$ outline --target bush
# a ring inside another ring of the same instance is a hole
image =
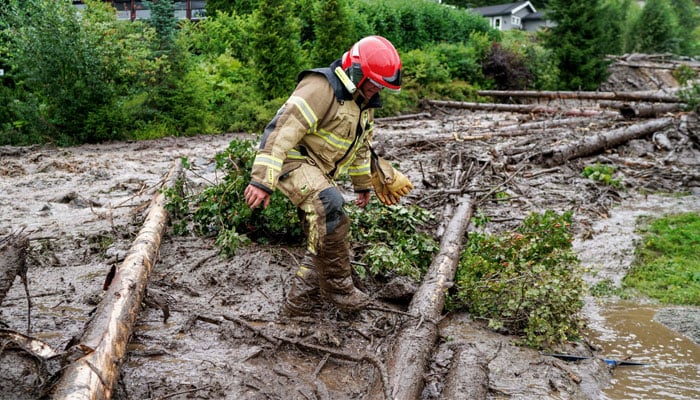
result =
[[[272,194],[269,206],[265,209],[251,209],[245,202],[244,191],[250,180],[250,173],[256,152],[252,142],[248,140],[233,139],[225,151],[216,155],[216,168],[222,170],[225,174],[221,182],[213,185],[194,197],[187,199],[185,207],[181,198],[175,192],[169,192],[168,206],[178,210],[179,217],[172,222],[178,226],[179,233],[185,233],[192,229],[197,234],[207,236],[215,236],[217,245],[225,256],[232,256],[240,245],[250,240],[266,242],[300,243],[304,237],[299,221],[296,207],[283,195],[278,191]]]
[[[523,343],[534,348],[547,348],[578,336],[583,324],[578,315],[583,305],[584,284],[578,261],[571,248],[572,234],[570,230],[572,215],[569,211],[560,216],[549,209],[542,214],[532,213],[523,222],[518,232],[507,232],[499,236],[477,233],[471,234],[466,248],[461,256],[456,278],[456,284],[449,294],[447,304],[448,309],[469,311],[474,318],[487,320],[491,328],[512,334],[523,335]]]
[[[355,270],[361,278],[380,275],[384,276],[399,275],[411,277],[416,280],[420,280],[429,267],[433,257],[439,248],[436,242],[429,234],[420,231],[425,229],[428,224],[434,220],[434,216],[427,211],[417,206],[404,206],[400,205],[384,206],[374,196],[369,204],[363,209],[356,207],[346,207],[352,221],[350,231],[351,238],[355,247],[356,257],[367,266],[356,266]]]
[[[350,8],[359,14],[366,16],[368,24],[374,34],[382,35],[392,42],[397,49],[408,51],[426,47],[432,44],[447,43],[468,43],[472,35],[476,33],[487,33],[493,41],[498,37],[498,31],[491,29],[487,20],[479,16],[429,1],[378,0],[349,0]]]

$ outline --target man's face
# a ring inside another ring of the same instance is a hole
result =
[[[366,79],[363,83],[360,88],[361,92],[365,98],[365,99],[369,99],[377,93],[381,91],[383,88],[374,84],[368,79]]]

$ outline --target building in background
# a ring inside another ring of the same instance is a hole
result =
[[[538,12],[529,1],[519,1],[519,2],[497,5],[483,7],[473,8],[469,10],[488,19],[492,28],[499,30],[507,30],[516,29],[530,31],[536,31],[543,27],[553,26],[552,22],[546,20],[542,12]]]
[[[122,20],[129,20],[146,19],[150,18],[150,10],[143,1],[131,0],[104,0],[112,5],[117,11],[117,19]],[[173,1],[174,7],[174,16],[179,19],[200,20],[206,17],[205,0],[181,0],[179,1]],[[85,7],[82,0],[73,0],[73,4],[79,8]]]

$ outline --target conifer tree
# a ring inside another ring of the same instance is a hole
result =
[[[681,55],[695,56],[700,55],[700,39],[697,35],[697,29],[700,25],[700,4],[691,0],[671,0],[671,9],[676,13],[679,29],[679,51]]]
[[[550,0],[546,17],[557,24],[545,34],[545,43],[555,54],[560,72],[560,88],[570,90],[594,90],[607,78],[607,67],[608,63],[605,59],[607,47],[600,44],[607,39],[600,11],[600,0],[581,1],[557,0]]]
[[[645,4],[641,14],[635,26],[636,35],[638,39],[636,51],[643,53],[665,53],[663,52],[677,53],[679,49],[678,24],[677,18],[670,6],[668,0],[648,0]]]
[[[317,3],[316,16],[315,21],[324,21],[316,24],[314,28],[315,36],[314,44],[311,53],[312,62],[314,66],[326,66],[342,55],[353,44],[356,35],[352,32],[352,28],[348,18],[349,11],[344,0],[322,0]]]
[[[258,9],[256,13],[251,44],[256,50],[254,54],[254,61],[257,72],[256,76],[258,89],[263,95],[266,100],[287,96],[293,89],[296,83],[296,78],[302,67],[302,49],[300,43],[300,32],[299,23],[292,12],[293,4],[291,0],[260,0]]]

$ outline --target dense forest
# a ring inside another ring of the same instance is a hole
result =
[[[368,0],[277,0],[207,1],[207,19],[197,22],[175,20],[172,1],[150,0],[151,20],[119,21],[109,3],[89,0],[80,12],[67,1],[37,0],[10,0],[0,6],[0,144],[54,143],[61,146],[81,143],[240,131],[259,132],[295,86],[297,73],[306,68],[328,65],[361,37],[375,33],[387,37],[398,49],[404,64],[405,83],[400,94],[384,96],[383,116],[414,111],[422,98],[461,100],[477,100],[477,89],[595,90],[606,78],[607,56],[635,52],[672,54],[692,57],[700,54],[700,14],[697,2],[690,0],[648,0],[643,7],[633,0],[532,1],[557,26],[537,33],[492,30],[485,19],[464,9],[497,2],[448,2],[452,7],[432,1]]]

